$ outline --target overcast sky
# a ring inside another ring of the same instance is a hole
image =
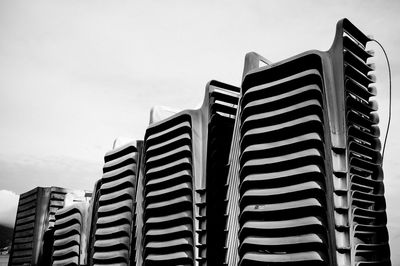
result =
[[[100,179],[104,153],[111,149],[114,139],[119,136],[142,140],[149,118],[149,109],[155,105],[164,105],[181,109],[194,108],[202,101],[206,83],[213,79],[239,86],[243,68],[244,54],[254,51],[275,62],[311,49],[328,50],[333,40],[336,22],[345,16],[367,34],[371,34],[384,45],[391,60],[393,77],[393,117],[384,166],[385,174],[386,196],[393,264],[400,264],[399,255],[394,251],[400,248],[400,212],[396,204],[400,199],[400,170],[399,111],[400,91],[395,89],[399,86],[400,54],[400,1],[187,1],[85,1],[79,0],[57,1],[29,1],[1,0],[0,5],[0,191],[0,222],[12,224],[15,214],[11,214],[17,201],[16,195],[38,186],[58,186],[92,190],[95,180]],[[377,74],[382,132],[384,131],[387,115],[387,70],[381,52],[376,45],[370,45],[376,52],[376,62],[380,70]]]

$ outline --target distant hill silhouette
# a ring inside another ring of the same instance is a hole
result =
[[[4,225],[0,225],[0,248],[6,247],[10,245],[11,245],[13,234],[13,228],[8,227]]]

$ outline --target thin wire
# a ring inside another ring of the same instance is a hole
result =
[[[381,48],[384,53],[386,60],[388,68],[389,82],[389,101],[388,120],[387,125],[382,152],[382,165],[383,167],[383,162],[386,146],[388,135],[390,127],[391,120],[392,106],[391,108],[392,100],[392,94],[391,75],[391,69],[389,60],[386,52],[382,44],[378,41],[374,39],[371,39],[371,41],[373,41],[377,43]]]

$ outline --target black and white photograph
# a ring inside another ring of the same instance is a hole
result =
[[[154,265],[229,266],[267,265],[272,266],[396,266],[400,264],[400,143],[400,1],[356,0],[321,1],[269,0],[230,1],[156,0],[143,1],[133,0],[0,0],[0,266],[101,265],[150,266]]]

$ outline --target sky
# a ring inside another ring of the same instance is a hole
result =
[[[311,49],[328,50],[333,40],[337,21],[346,16],[364,32],[372,35],[383,44],[391,61],[393,94],[393,118],[384,161],[386,199],[393,265],[400,265],[400,255],[395,252],[400,246],[400,210],[395,206],[400,200],[400,166],[396,157],[400,155],[400,141],[397,137],[400,132],[399,104],[400,60],[400,1],[266,1],[262,0],[236,1],[85,1],[79,0],[38,1],[2,0],[0,4],[0,201],[9,204],[0,204],[0,223],[14,224],[17,195],[38,186],[56,186],[92,190],[95,181],[101,177],[104,154],[111,149],[115,138],[121,136],[133,139],[142,139],[149,120],[150,107],[157,105],[169,106],[180,109],[193,109],[201,103],[207,82],[214,79],[240,87],[244,58],[246,52],[255,51],[274,63]],[[382,133],[386,130],[388,103],[388,83],[387,70],[382,52],[377,45],[370,45],[376,54],[378,98]]]

